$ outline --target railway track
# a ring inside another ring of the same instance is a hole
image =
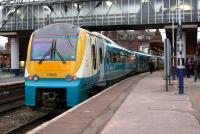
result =
[[[1,118],[5,118],[5,116],[10,116],[14,114],[12,113],[17,113],[18,115],[19,116],[22,111],[26,112],[30,110],[30,108],[26,108],[24,105],[24,83],[22,80],[21,82],[17,82],[0,84],[0,116]],[[53,118],[59,114],[48,113],[42,112],[39,115],[37,111],[36,112],[32,111],[31,114],[33,114],[31,119],[28,120],[24,122],[25,123],[20,123],[23,118],[21,117],[18,119],[16,120],[19,120],[15,122],[17,122],[21,124],[15,126],[14,128],[12,127],[3,132],[3,128],[1,128],[2,130],[0,131],[7,134],[14,133],[24,133],[47,121]],[[34,115],[35,112],[35,117]]]
[[[0,104],[0,115],[2,115],[8,112],[10,112],[19,108],[23,107],[24,106],[24,102],[23,99],[19,99],[19,100],[8,102],[4,104]]]
[[[13,83],[8,83],[0,84],[0,104],[2,103],[6,103],[5,102],[9,97],[9,101],[12,97],[13,99],[24,95],[24,82],[11,82]]]
[[[25,133],[34,128],[47,121],[57,116],[58,116],[58,114],[46,113],[43,114],[39,116],[34,119],[27,122],[22,125],[12,129],[4,133],[7,134],[20,134],[18,133],[22,134]]]
[[[6,112],[14,110],[23,106],[24,106],[24,82],[22,81],[18,81],[20,82],[15,82],[0,84],[0,114],[2,114]]]

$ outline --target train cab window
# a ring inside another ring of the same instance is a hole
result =
[[[93,61],[93,67],[96,71],[96,56],[95,45],[92,45],[92,49]]]
[[[75,60],[76,58],[76,51],[78,39],[78,36],[76,35],[62,35],[64,36],[59,35],[47,36],[44,35],[44,37],[37,37],[33,38],[31,52],[31,60],[39,60],[43,58],[43,56],[45,61],[46,60],[61,61],[60,56],[62,56],[63,60]],[[54,54],[53,47],[57,50],[58,53]],[[46,57],[44,57],[45,55]]]
[[[100,56],[99,54],[100,58],[100,63],[102,64],[103,59],[102,48],[101,47],[99,48],[99,52]]]

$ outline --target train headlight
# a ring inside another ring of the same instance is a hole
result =
[[[32,76],[28,76],[28,80],[33,80],[33,77]]]
[[[67,76],[66,74],[65,80],[68,82],[72,80],[77,80],[77,77],[76,76],[72,76],[68,74]]]
[[[72,77],[73,80],[77,80],[77,77],[75,76]]]
[[[72,80],[72,76],[68,74],[67,76],[66,74],[65,80],[68,82]]]
[[[33,75],[33,79],[31,80],[36,81],[40,80],[39,79],[39,76],[37,75]]]

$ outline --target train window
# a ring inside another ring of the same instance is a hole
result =
[[[102,64],[103,59],[102,48],[100,46],[99,50],[100,54],[99,52],[100,56],[100,63]]]
[[[31,59],[34,60],[38,60],[42,59],[42,58],[46,52],[47,53],[52,47],[52,45],[53,39],[49,38],[43,38],[45,39],[41,38],[34,38],[32,42],[32,46],[31,51],[32,49],[31,54]],[[47,54],[49,55],[46,54],[45,60],[50,60],[51,58],[51,53]]]
[[[112,59],[113,63],[117,62],[117,55],[114,53],[112,53]]]
[[[116,53],[116,62],[120,62],[120,57],[119,53]]]
[[[108,52],[107,50],[106,55],[107,62],[109,62],[110,57],[109,50]]]
[[[113,62],[112,58],[113,56],[112,52],[110,51],[109,50],[110,56],[109,54],[110,58],[109,56],[110,62]]]
[[[45,54],[45,53],[49,54],[45,57],[45,60],[53,60],[57,61],[61,60],[59,55],[57,54],[53,54],[53,51],[52,51],[48,53],[46,52],[50,51],[53,46],[53,41],[55,37],[55,47],[56,49],[63,58],[65,60],[75,60],[76,58],[76,51],[78,38],[77,34],[76,36],[72,35],[61,36],[59,35],[53,35],[55,36],[43,37],[38,37],[34,38],[32,42],[31,55],[31,60],[38,60],[42,59],[42,58]]]
[[[93,67],[96,71],[96,54],[95,47],[96,46],[92,45],[92,49],[93,57]]]

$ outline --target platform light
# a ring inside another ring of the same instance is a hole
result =
[[[79,5],[79,8],[83,7],[79,4],[77,3],[74,3],[74,5],[77,9],[78,5]]]
[[[46,10],[48,10],[52,12],[54,11],[54,8],[50,5],[45,5],[42,7]]]
[[[110,6],[111,8],[112,2],[108,0],[107,2],[106,0],[106,4],[109,8]]]
[[[43,8],[46,10],[52,11],[51,10],[48,6],[44,5]]]
[[[74,5],[77,9],[78,4],[76,3],[74,3]]]
[[[191,10],[191,6],[187,4],[183,4],[185,5],[181,5],[180,8],[183,10]],[[173,5],[170,9],[170,11],[174,11],[179,9],[178,8],[176,5],[174,7]]]
[[[189,5],[184,4],[186,5],[181,5],[181,7],[180,8],[184,10],[191,10],[191,6]]]
[[[16,11],[17,15],[21,15],[21,10],[18,10]]]
[[[147,0],[142,0],[142,3],[147,3],[149,1]]]
[[[156,32],[156,29],[149,29],[149,32]]]

